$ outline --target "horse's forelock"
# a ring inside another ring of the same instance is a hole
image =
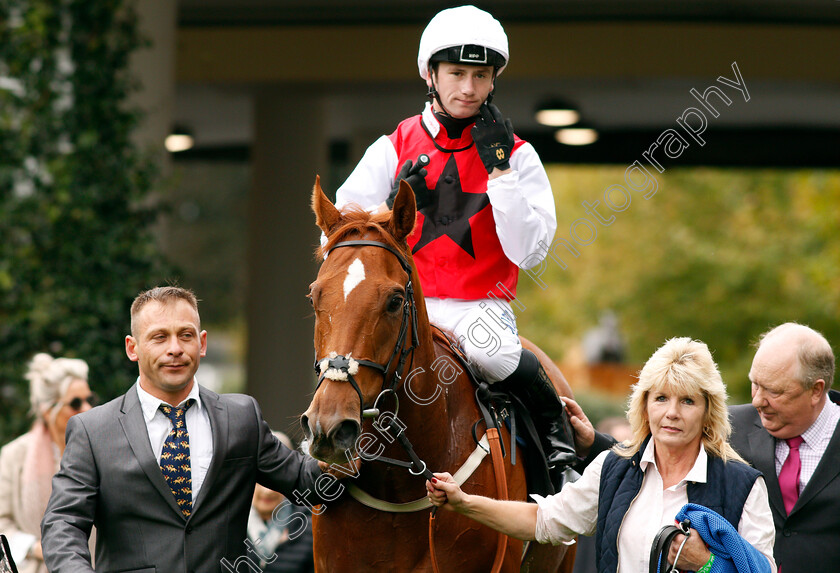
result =
[[[388,224],[391,217],[390,212],[372,214],[372,213],[359,209],[351,209],[342,213],[341,221],[335,230],[328,238],[326,244],[322,245],[319,251],[320,257],[328,252],[338,243],[348,239],[353,236],[359,238],[363,237],[369,232],[376,232],[385,243],[402,253],[406,254],[406,247],[395,239],[388,229]]]

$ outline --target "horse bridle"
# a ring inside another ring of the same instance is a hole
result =
[[[378,403],[381,397],[391,392],[396,400],[396,388],[401,380],[407,357],[419,344],[417,328],[417,312],[412,283],[412,268],[402,253],[385,243],[371,240],[351,240],[337,243],[328,250],[326,255],[340,247],[372,246],[384,249],[394,254],[408,276],[405,285],[405,298],[399,333],[389,360],[385,365],[366,359],[357,359],[341,355],[330,356],[315,361],[315,369],[319,376],[316,392],[329,370],[334,369],[343,374],[359,396],[360,404],[360,419],[379,416]],[[421,475],[428,480],[434,479],[433,473],[417,455],[411,443],[396,421],[396,410],[385,428],[390,430],[411,459],[410,463],[378,455],[376,460],[406,468],[413,475]],[[383,376],[382,388],[372,408],[365,408],[364,398],[352,372],[354,363],[380,371]],[[434,573],[439,573],[433,540],[436,507],[433,507],[429,519],[429,532],[430,554]],[[506,536],[499,534],[504,541],[499,543],[492,573],[497,573],[501,568],[507,542]],[[389,383],[388,372],[395,357],[398,361]],[[411,345],[406,347],[406,336],[409,322],[411,326]],[[500,456],[494,456],[494,467],[502,462]],[[495,471],[500,476],[498,466]],[[495,442],[499,442],[497,433]]]
[[[412,268],[402,253],[386,243],[370,240],[352,240],[337,243],[330,248],[325,257],[336,248],[373,246],[387,250],[395,256],[408,276],[405,285],[405,297],[399,333],[392,354],[385,365],[371,360],[353,358],[349,356],[339,355],[316,358],[314,366],[316,372],[319,376],[316,391],[320,386],[329,370],[333,369],[346,375],[347,380],[352,386],[360,399],[360,419],[379,416],[378,402],[382,396],[391,393],[396,398],[395,390],[402,379],[403,372],[407,358],[419,344],[417,329],[417,313],[412,284]],[[372,407],[366,408],[362,392],[351,371],[353,362],[379,371],[383,377],[382,387]],[[406,346],[407,331],[410,323],[411,329],[411,344]],[[396,366],[389,382],[388,373],[396,357]]]

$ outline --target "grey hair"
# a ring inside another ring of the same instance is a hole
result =
[[[25,377],[30,383],[30,393],[31,413],[37,418],[41,417],[44,413],[61,401],[69,386],[73,380],[80,379],[87,381],[89,370],[88,364],[84,360],[67,358],[54,358],[45,352],[35,355],[29,364]]]

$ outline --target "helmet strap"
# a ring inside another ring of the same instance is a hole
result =
[[[435,76],[437,72],[437,66],[435,66],[433,70],[430,70],[430,77],[432,86],[428,87],[427,95],[431,100],[436,101],[442,113],[448,116],[452,117],[450,113],[446,109],[441,100],[437,91],[435,83]]]
[[[438,93],[434,86],[435,85],[432,86],[427,88],[427,97],[431,100],[438,98]]]
[[[486,100],[486,104],[489,105],[492,101],[494,97],[495,93],[495,82],[497,78],[498,68],[494,67],[493,71],[492,84],[493,87],[490,91]]]

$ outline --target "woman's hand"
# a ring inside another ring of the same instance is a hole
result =
[[[443,507],[448,509],[457,511],[462,508],[468,495],[463,492],[453,478],[449,473],[435,473],[431,481],[427,480],[426,485],[429,501],[436,507]]]
[[[564,396],[562,399],[566,406],[566,409],[569,416],[569,421],[574,430],[574,436],[576,452],[579,457],[585,458],[588,454],[594,442],[595,436],[595,431],[593,426],[580,406],[572,399]]]
[[[475,494],[465,494],[449,473],[434,473],[434,478],[426,483],[429,501],[436,507],[443,507],[457,512],[505,534],[523,540],[534,540],[535,536],[538,508],[537,504],[517,501],[507,501],[497,500]]]
[[[690,534],[680,555],[679,561],[675,564],[678,569],[685,570],[696,571],[704,565],[709,559],[711,554],[705,543],[695,529],[690,529]],[[671,544],[668,556],[668,562],[673,564],[685,536],[681,534],[677,534],[674,538]]]

